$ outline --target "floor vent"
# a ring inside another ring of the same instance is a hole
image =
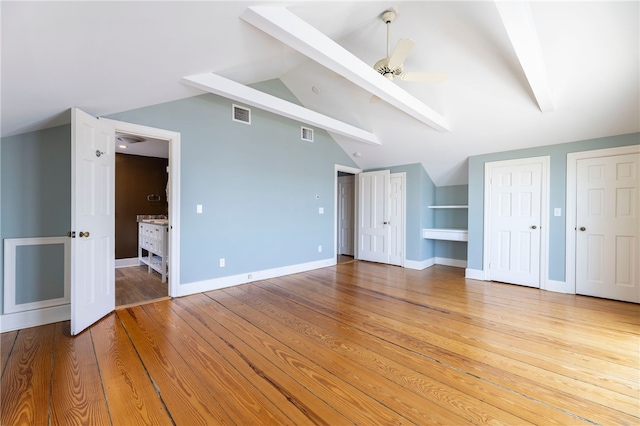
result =
[[[301,139],[305,141],[312,142],[314,141],[314,134],[313,129],[308,128],[304,127],[301,127]]]
[[[234,104],[232,107],[233,113],[233,121],[242,122],[242,123],[251,124],[251,110]]]

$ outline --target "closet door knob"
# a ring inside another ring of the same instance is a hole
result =
[[[536,225],[532,225],[534,226],[530,226],[532,227],[530,228],[534,230],[538,228],[537,227]]]
[[[85,237],[89,237],[90,235],[90,233],[88,231],[86,232],[81,231],[79,234],[79,236],[80,238]]]
[[[586,231],[586,227],[580,227],[579,230],[582,231]]]

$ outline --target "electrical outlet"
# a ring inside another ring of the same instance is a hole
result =
[[[252,274],[248,274],[248,279],[252,279],[253,277],[253,275]]]
[[[322,245],[319,245],[318,247],[318,251],[319,253],[322,252]]]
[[[226,263],[225,258],[220,258],[219,261],[219,266],[224,268]]]
[[[319,207],[319,214],[324,214],[324,209],[323,207]]]

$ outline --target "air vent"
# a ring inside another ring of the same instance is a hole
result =
[[[233,111],[233,121],[242,122],[242,123],[251,124],[251,110],[247,108],[241,107],[237,105],[233,105],[232,107]]]
[[[305,141],[313,142],[314,140],[314,134],[313,129],[308,128],[304,127],[301,127],[301,139]]]

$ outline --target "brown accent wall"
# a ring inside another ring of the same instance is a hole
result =
[[[159,215],[168,213],[168,207],[165,190],[168,176],[166,170],[168,159],[122,154],[117,153],[116,157],[115,186],[115,258],[120,259],[137,257],[138,234],[136,216],[140,214]],[[161,196],[161,201],[148,201],[147,197],[152,194]]]

